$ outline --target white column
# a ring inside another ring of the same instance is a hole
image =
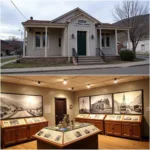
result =
[[[99,29],[99,34],[100,42],[99,40],[100,44],[100,48],[102,51],[102,36],[101,29]]]
[[[116,46],[116,55],[118,55],[118,46],[117,41],[118,43],[117,32],[117,28],[115,31],[115,38],[116,44],[115,42]]]
[[[130,49],[130,33],[128,29],[128,49]]]
[[[45,57],[47,57],[47,27],[45,27]]]
[[[26,45],[25,47],[26,41],[25,43],[26,39],[26,28],[24,26],[24,35],[23,48],[23,57],[25,57],[25,49]]]

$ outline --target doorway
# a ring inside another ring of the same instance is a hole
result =
[[[66,98],[55,98],[55,122],[56,126],[59,122],[60,121],[62,121],[65,113],[66,114],[67,114],[66,105]]]
[[[86,31],[77,31],[77,43],[78,55],[81,55],[86,56]]]

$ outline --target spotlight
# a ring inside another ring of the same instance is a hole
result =
[[[67,84],[67,80],[64,80],[63,83],[65,86]]]
[[[114,81],[115,85],[118,81],[117,78],[115,78]]]
[[[90,84],[87,84],[87,88],[89,89],[90,88]]]
[[[40,83],[42,82],[38,81],[38,85],[42,84]]]
[[[71,90],[71,88],[68,89]]]

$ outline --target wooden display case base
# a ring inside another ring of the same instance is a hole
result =
[[[98,149],[98,133],[95,134],[90,136],[75,142],[65,146],[66,145],[62,146],[61,147],[56,144],[55,145],[47,142],[47,141],[42,140],[38,139],[37,140],[37,149]]]

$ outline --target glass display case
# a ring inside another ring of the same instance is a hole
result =
[[[45,122],[47,120],[43,117],[36,117],[32,118],[27,118],[25,119],[28,124],[36,123]]]
[[[75,117],[78,118],[88,118],[89,114],[79,114]]]
[[[88,123],[75,123],[75,125],[73,126],[69,126],[65,128],[61,128],[53,126],[54,127],[46,127],[41,130],[37,133],[36,133],[34,137],[37,139],[39,139],[45,141],[45,140],[57,145],[58,144],[62,146],[65,146],[71,143],[73,143],[81,140],[81,139],[89,137],[94,134],[97,134],[101,131],[96,127]],[[45,147],[41,147],[39,148],[43,148]]]
[[[118,121],[122,121],[123,117],[123,115],[107,115],[105,119],[105,120]]]
[[[105,116],[104,114],[90,114],[88,117],[88,119],[92,119],[103,120]]]
[[[141,115],[124,115],[123,120],[124,121],[138,122],[141,122]]]
[[[23,119],[13,119],[11,120],[2,120],[1,122],[1,126],[2,128],[15,126],[26,125],[26,121]]]

